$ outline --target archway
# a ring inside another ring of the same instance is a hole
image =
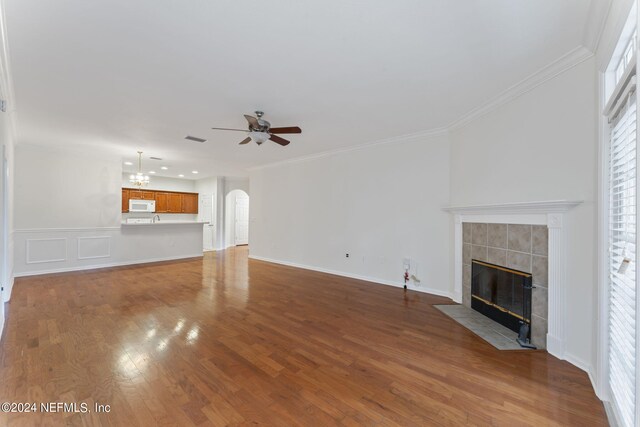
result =
[[[249,230],[249,195],[243,190],[236,189],[229,192],[225,198],[225,247],[228,247],[248,244]]]

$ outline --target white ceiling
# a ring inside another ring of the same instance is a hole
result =
[[[201,177],[212,175],[242,175],[250,167],[445,126],[582,44],[590,2],[585,0],[487,1],[408,0],[310,1],[288,0],[255,1],[81,0],[5,0],[11,67],[16,100],[19,143],[59,145],[85,151],[113,153],[135,162],[136,149],[164,159],[170,170],[157,172],[168,177],[198,169]],[[272,143],[237,146],[245,134],[209,130],[213,127],[246,127],[243,115],[260,108],[273,126],[300,125],[303,135],[291,135],[292,144],[284,148]],[[203,145],[182,140],[187,134],[209,139]],[[145,170],[154,167],[145,159]]]

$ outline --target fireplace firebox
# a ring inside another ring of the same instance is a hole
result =
[[[530,339],[532,288],[532,275],[529,273],[473,259],[472,264],[471,297],[471,308],[479,312],[519,334],[518,341],[521,346],[531,348]]]

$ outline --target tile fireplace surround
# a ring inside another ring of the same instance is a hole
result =
[[[533,226],[542,226],[547,229],[547,323],[546,348],[549,353],[561,359],[565,359],[566,327],[566,288],[567,212],[582,202],[561,200],[552,201],[530,202],[448,207],[443,209],[453,215],[454,223],[454,287],[452,297],[456,302],[463,303],[463,268],[464,248],[463,223],[479,224],[479,230],[485,225],[487,226],[486,247],[488,260],[489,254],[489,224],[520,225],[531,227],[531,237],[533,246]],[[513,263],[522,262],[526,264],[528,259],[526,251],[515,250],[515,246],[509,250],[509,241],[507,241],[507,249],[491,246],[491,248],[506,250],[505,257],[509,256],[509,251],[521,253],[521,255],[512,254],[510,259]],[[532,246],[530,254],[533,273],[534,250]],[[492,256],[502,257],[503,252],[492,251]],[[476,249],[478,256],[483,254],[482,244]],[[526,228],[514,228],[514,233],[520,231],[526,233]],[[538,247],[534,255],[542,258]],[[478,232],[481,240],[477,243],[482,243],[482,231]],[[470,239],[474,239],[472,227]],[[536,239],[542,236],[538,231]],[[471,240],[471,249],[473,252],[473,240]],[[537,303],[541,303],[542,298],[538,298]],[[544,310],[539,306],[540,314]],[[542,259],[536,259],[538,264]]]
[[[547,287],[548,279],[548,234],[546,225],[483,223],[470,223],[466,222],[462,224],[463,245],[462,268],[462,301],[464,306],[471,307],[471,260],[474,259],[526,272],[532,273],[533,279],[531,329],[531,342],[539,348],[546,348],[548,293]]]

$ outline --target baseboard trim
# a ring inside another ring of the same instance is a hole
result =
[[[548,333],[547,336],[547,352],[561,360],[566,360],[565,354],[562,341],[556,337]]]
[[[462,294],[458,292],[452,292],[451,295],[451,299],[455,302],[459,304],[462,304]]]
[[[579,358],[565,351],[565,356],[563,359],[568,362],[572,364],[580,369],[584,371],[589,375],[590,375],[592,369],[591,368],[590,364]],[[595,391],[595,386],[594,389]]]
[[[604,401],[604,399],[598,393],[599,387],[596,379],[597,377],[591,366],[589,369],[587,370],[587,374],[594,390],[594,392],[598,398],[602,401]]]
[[[15,276],[11,275],[8,280],[8,282],[4,287],[2,298],[3,299],[0,303],[5,303],[10,301],[14,283],[14,277]]]
[[[565,351],[565,355],[564,360],[578,368],[586,372],[588,377],[590,381],[595,394],[600,400],[604,402],[601,396],[598,395],[598,389],[599,391],[598,383],[596,379],[597,377],[591,365],[585,361]]]
[[[603,403],[607,417],[610,427],[619,427],[623,425],[618,421],[617,414],[612,405],[611,402],[607,401],[603,401]]]
[[[370,282],[376,284],[380,284],[399,288],[403,288],[403,284],[399,282],[394,282],[376,278],[329,269],[290,262],[264,257],[253,255],[249,255],[250,259],[272,263],[319,272],[344,277]],[[423,287],[409,286],[408,289],[414,291],[450,298],[451,298],[451,294],[448,292],[433,288]]]
[[[1,319],[0,320],[0,346],[1,346],[3,341],[4,335],[4,328],[6,317],[6,307],[3,307],[3,315]],[[0,304],[5,304],[4,302],[0,301]]]
[[[71,267],[64,267],[64,268],[35,271],[16,273],[15,272],[14,277],[25,277],[49,274],[63,273],[68,272],[109,268],[131,265],[143,264],[179,260],[193,258],[203,258],[203,252],[198,254],[194,254],[175,257],[164,257],[133,261],[129,261],[110,263],[92,265]]]

